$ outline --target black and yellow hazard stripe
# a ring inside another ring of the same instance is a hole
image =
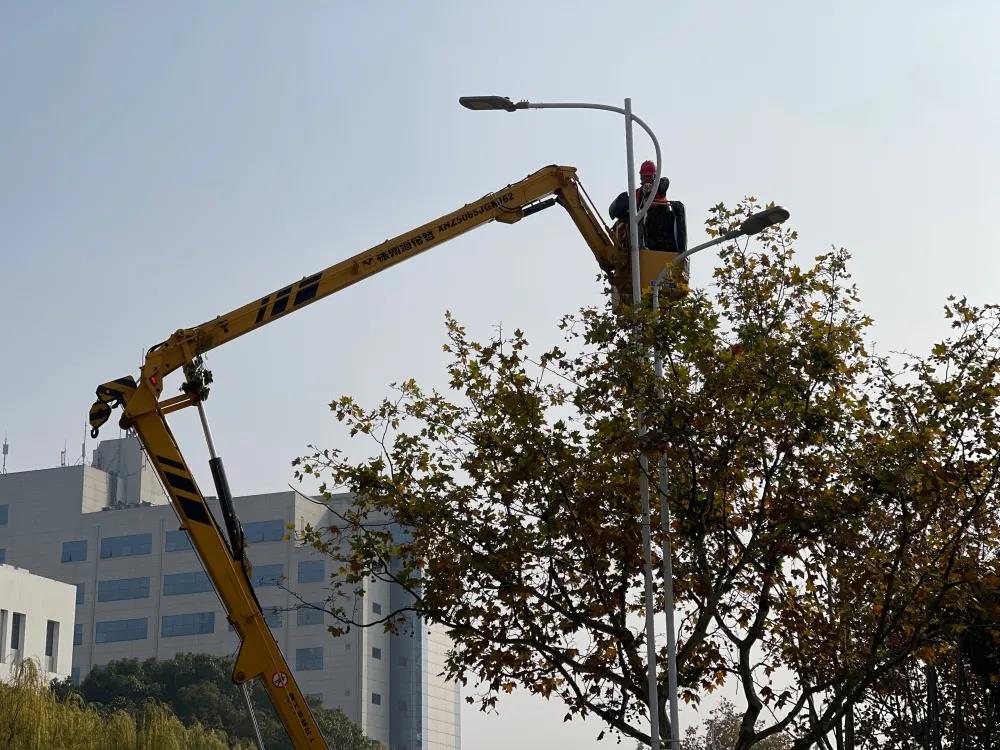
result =
[[[211,520],[207,509],[191,474],[183,464],[167,457],[156,455],[155,458],[159,465],[162,476],[166,479],[168,490],[173,496],[185,519],[198,523],[211,525]]]

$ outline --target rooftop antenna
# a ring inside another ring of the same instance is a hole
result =
[[[80,464],[85,466],[86,462],[86,441],[88,433],[88,426],[85,422],[84,429],[84,436],[81,445]]]
[[[2,467],[0,467],[0,474],[6,474],[6,462],[7,456],[9,452],[9,445],[7,439],[7,434],[5,433],[4,437],[4,441],[2,445]]]
[[[64,440],[64,447],[61,452],[60,459],[60,466],[65,468],[66,464],[67,450],[66,446],[66,442]]]

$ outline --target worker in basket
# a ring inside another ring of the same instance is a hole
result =
[[[687,249],[686,216],[683,203],[666,199],[669,182],[668,177],[661,177],[650,208],[638,225],[642,286],[647,291],[652,280],[666,264],[671,263],[677,255]],[[630,248],[628,218],[628,192],[622,192],[611,204],[609,212],[614,222],[612,229],[613,237],[618,245],[626,251]],[[657,165],[648,160],[642,163],[639,171],[640,185],[636,190],[636,205],[638,209],[653,191]],[[672,299],[680,298],[687,291],[688,265],[687,261],[672,276],[672,282],[665,284]]]

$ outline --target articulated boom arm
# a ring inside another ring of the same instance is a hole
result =
[[[575,168],[550,165],[517,182],[448,214],[387,241],[230,312],[192,328],[179,330],[148,352],[142,370],[143,380],[159,393],[164,376],[195,360],[197,356],[305,306],[491,221],[511,223],[558,202],[567,210],[594,254],[600,267],[614,284],[623,273],[629,258],[613,242],[604,225],[584,201]]]
[[[265,621],[250,581],[248,566],[220,464],[212,466],[230,538],[228,545],[173,437],[165,418],[168,413],[196,404],[207,398],[211,376],[201,365],[200,355],[233,339],[493,220],[510,224],[558,202],[567,210],[611,282],[617,288],[628,284],[627,254],[620,251],[587,203],[572,167],[549,166],[477,201],[194,328],[182,329],[148,351],[138,381],[129,376],[100,385],[89,416],[94,438],[116,406],[123,406],[122,426],[134,429],[152,462],[193,545],[215,587],[241,642],[232,677],[238,685],[260,677],[296,750],[327,748],[314,718]],[[185,379],[180,396],[160,401],[164,378],[179,368],[184,370]]]

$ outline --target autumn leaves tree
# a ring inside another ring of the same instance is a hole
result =
[[[687,750],[731,750],[736,744],[739,737],[742,721],[741,713],[730,700],[725,699],[713,709],[698,727],[689,727],[685,733],[683,747]],[[757,745],[758,750],[787,750],[790,745],[788,738],[780,733],[769,737]],[[636,750],[643,750],[641,743]]]
[[[563,320],[564,343],[535,353],[520,330],[478,342],[452,317],[447,319],[449,388],[442,392],[403,380],[389,399],[367,408],[346,396],[330,404],[335,417],[375,448],[367,461],[351,461],[337,448],[318,448],[296,462],[299,477],[319,477],[323,492],[351,490],[358,500],[335,527],[303,529],[304,539],[332,557],[345,575],[331,590],[331,603],[357,593],[370,578],[391,580],[409,591],[410,601],[376,624],[405,631],[419,618],[446,627],[454,641],[445,666],[449,677],[483,686],[470,700],[490,708],[500,693],[520,688],[565,702],[568,717],[594,714],[623,736],[646,741],[638,456],[666,456],[670,472],[666,497],[673,520],[675,590],[679,617],[678,666],[682,699],[693,704],[723,684],[738,685],[743,703],[734,748],[747,748],[781,735],[797,750],[823,741],[910,659],[933,663],[943,643],[952,643],[976,604],[970,587],[996,574],[1000,432],[997,427],[999,310],[950,298],[945,308],[953,333],[924,356],[876,356],[844,251],[834,250],[798,266],[792,230],[770,229],[750,243],[725,246],[711,285],[656,313],[589,308]],[[732,209],[715,206],[709,231],[726,232],[756,207],[751,199]],[[665,378],[656,379],[648,355],[656,346],[665,356]],[[363,625],[346,609],[330,604],[344,628]],[[661,672],[660,723],[666,737],[665,674]],[[644,411],[647,433],[636,435],[636,405]]]
[[[860,747],[900,750],[941,750],[946,747],[961,750],[991,750],[996,747],[1000,727],[1000,587],[995,577],[987,575],[973,591],[965,611],[954,618],[955,624],[950,630],[957,636],[951,644],[944,638],[934,648],[932,659],[913,658],[903,663],[869,693],[857,716],[857,733]]]

